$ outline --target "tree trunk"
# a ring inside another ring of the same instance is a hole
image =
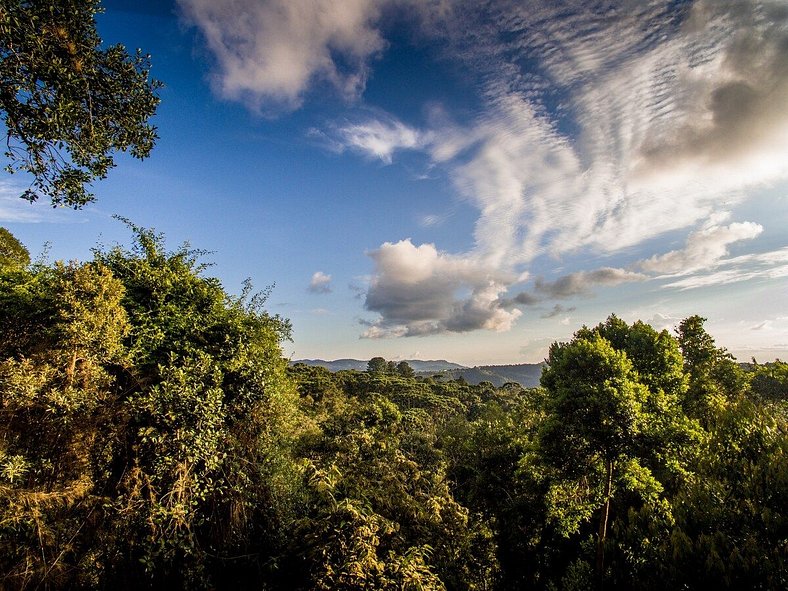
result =
[[[69,365],[66,369],[67,383],[68,387],[71,387],[73,384],[73,380],[76,368],[76,363],[78,358],[77,356],[77,352],[76,348],[73,352]]]
[[[607,476],[605,484],[605,500],[600,520],[597,545],[596,568],[596,572],[600,590],[603,589],[604,579],[604,550],[609,514],[612,488],[613,460],[607,460]]]

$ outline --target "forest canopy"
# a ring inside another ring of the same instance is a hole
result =
[[[236,297],[207,275],[202,253],[185,246],[169,251],[162,236],[127,222],[134,237],[132,247],[96,248],[89,262],[31,263],[26,248],[5,231],[0,266],[0,587],[9,588],[458,589],[667,589],[704,587],[782,589],[788,584],[788,461],[788,363],[739,364],[715,344],[698,315],[683,320],[674,334],[612,316],[595,327],[581,327],[569,342],[552,344],[540,388],[414,376],[410,367],[373,357],[366,371],[338,371],[286,362],[280,347],[291,331],[288,322],[264,311],[266,292],[255,293],[249,285]]]

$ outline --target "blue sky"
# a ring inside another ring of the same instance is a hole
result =
[[[718,342],[743,359],[788,358],[788,7],[783,0],[548,2],[437,0],[108,0],[98,28],[104,39],[151,53],[154,76],[165,83],[156,120],[161,140],[144,163],[122,156],[108,178],[94,186],[98,201],[77,212],[17,200],[26,183],[20,176],[0,176],[0,220],[37,255],[48,241],[50,259],[86,259],[95,244],[129,243],[129,233],[113,213],[164,232],[173,248],[184,241],[211,252],[212,272],[234,293],[248,276],[261,288],[275,282],[268,309],[292,320],[295,340],[283,347],[292,358],[443,358],[466,364],[535,362],[544,358],[549,342],[568,338],[580,325],[601,322],[609,313],[671,329],[686,315],[701,314]]]

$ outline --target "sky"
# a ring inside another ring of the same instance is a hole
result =
[[[131,234],[114,213],[163,233],[172,249],[185,242],[209,252],[205,259],[230,293],[239,293],[246,277],[261,289],[273,285],[267,309],[292,321],[293,340],[282,345],[289,358],[444,359],[470,365],[539,362],[552,341],[569,339],[580,326],[598,324],[610,314],[672,330],[685,317],[699,313],[717,342],[742,360],[788,358],[788,4],[785,0],[583,0],[545,1],[487,0],[106,0],[97,25],[104,41],[151,53],[153,76],[164,83],[155,122],[160,138],[150,158],[141,162],[121,154],[108,177],[93,186],[98,201],[78,211],[20,201],[26,179],[0,173],[0,221],[38,257],[88,260],[95,245],[130,244]]]

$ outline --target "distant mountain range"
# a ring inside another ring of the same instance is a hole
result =
[[[443,360],[405,360],[419,376],[428,377],[438,375],[448,380],[462,378],[470,384],[477,384],[487,380],[497,387],[509,382],[519,383],[522,387],[534,387],[538,386],[544,363],[507,365],[497,365],[469,367]],[[363,371],[367,369],[368,360],[342,359],[330,361],[315,359],[294,360],[290,363],[303,363],[307,365],[325,367],[331,371],[352,370]]]
[[[327,368],[331,371],[352,370],[362,371],[367,370],[368,360],[346,359],[340,359],[331,361],[327,361],[318,359],[304,359],[292,361],[291,364],[300,363],[311,366],[319,366]],[[434,373],[452,370],[467,369],[467,367],[462,365],[442,360],[431,360],[427,361],[417,360],[405,360],[416,373]]]

